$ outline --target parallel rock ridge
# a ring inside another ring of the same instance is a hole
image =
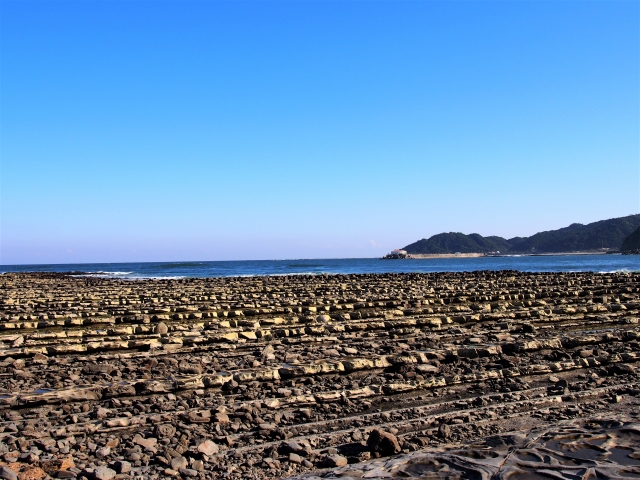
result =
[[[640,339],[640,273],[528,273],[507,271],[423,274],[331,275],[126,281],[46,273],[0,274],[0,478],[156,479],[161,478],[278,478],[296,475],[335,477],[505,478],[601,478],[640,475],[638,414]]]

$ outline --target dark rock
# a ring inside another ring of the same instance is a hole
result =
[[[370,434],[367,441],[367,445],[373,453],[378,453],[384,456],[388,456],[396,454],[400,452],[401,448],[396,437],[392,434],[379,429],[373,429]]]
[[[328,468],[340,467],[348,464],[347,458],[336,454],[333,455],[328,455],[323,458],[322,462],[322,466]]]
[[[127,461],[117,461],[112,464],[112,468],[119,474],[125,474],[130,472],[132,468],[131,464]]]
[[[184,475],[188,477],[194,477],[198,476],[198,471],[194,469],[184,468],[180,468],[178,471],[183,475]]]

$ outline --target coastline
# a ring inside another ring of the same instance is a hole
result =
[[[405,258],[416,259],[424,259],[445,258],[474,258],[486,256],[485,254],[481,253],[463,253],[457,254],[410,254]]]
[[[575,252],[560,252],[538,253],[524,253],[502,254],[478,253],[428,254],[414,254],[398,255],[390,254],[381,258],[386,259],[428,259],[451,258],[468,258],[491,257],[535,257],[558,256],[591,255],[602,255],[621,254],[617,252],[589,251],[577,251]]]
[[[161,279],[259,276],[357,274],[390,273],[419,273],[478,270],[559,271],[590,271],[601,272],[624,271],[640,271],[640,255],[571,255],[557,256],[541,255],[539,256],[515,256],[495,257],[489,256],[461,257],[451,256],[447,258],[437,257],[416,260],[391,262],[377,258],[351,259],[317,259],[274,261],[228,261],[115,263],[36,265],[0,265],[0,272],[7,273],[32,272],[36,271],[62,273],[76,272],[76,274],[125,280],[149,278]]]

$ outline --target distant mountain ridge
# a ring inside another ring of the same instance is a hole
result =
[[[576,223],[560,229],[540,232],[529,237],[515,237],[511,239],[507,239],[497,236],[484,237],[476,233],[467,235],[459,232],[440,233],[429,238],[417,241],[403,248],[408,254],[441,254],[464,253],[486,253],[499,251],[503,253],[553,253],[596,250],[604,248],[616,250],[620,249],[625,239],[640,227],[640,214],[594,222],[586,225]]]

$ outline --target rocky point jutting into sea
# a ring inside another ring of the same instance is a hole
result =
[[[315,275],[129,281],[50,273],[15,273],[0,275],[0,479],[74,478],[105,479],[338,477],[343,478],[572,478],[640,478],[640,328],[640,273],[533,273],[480,271],[470,273]]]

